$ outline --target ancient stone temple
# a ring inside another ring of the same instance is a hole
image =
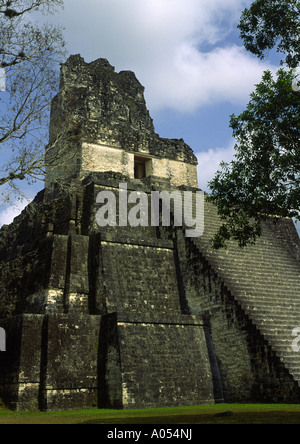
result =
[[[197,216],[197,158],[183,140],[164,139],[157,135],[145,103],[143,88],[132,72],[116,72],[105,59],[88,64],[79,56],[73,56],[62,66],[60,91],[52,105],[49,146],[47,150],[47,171],[45,188],[10,226],[4,226],[0,232],[0,326],[6,333],[5,351],[0,351],[0,396],[12,409],[53,410],[94,407],[117,408],[140,408],[224,402],[299,402],[300,357],[292,331],[300,325],[300,242],[292,221],[283,219],[275,226],[270,220],[257,244],[242,250],[232,243],[227,250],[213,251],[210,241],[220,223],[214,207],[207,201],[204,205],[204,229],[199,236],[187,236],[188,223],[177,224],[172,216],[170,224],[163,224],[163,207],[159,205],[158,224],[145,223],[140,210],[140,224],[128,224],[120,215],[125,201],[127,213],[136,207],[131,197],[150,197],[143,206],[150,220],[153,193],[166,191],[184,197],[188,191],[192,197],[189,206],[190,213]],[[105,226],[99,223],[99,209],[110,197],[114,197],[116,218]],[[170,213],[175,214],[175,200],[170,205]]]

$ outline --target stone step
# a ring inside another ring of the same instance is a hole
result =
[[[272,318],[277,315],[279,315],[283,318],[288,317],[292,314],[299,317],[299,306],[297,305],[292,306],[284,305],[277,305],[273,306],[268,304],[264,302],[260,303],[259,301],[253,302],[251,303],[246,297],[242,298],[238,299],[240,303],[242,303],[245,308],[250,311],[254,313],[260,313],[262,316],[267,315]]]
[[[210,255],[210,260],[215,261],[218,268],[227,268],[248,274],[254,271],[261,275],[265,274],[269,275],[269,273],[277,277],[281,275],[285,277],[287,272],[293,280],[300,276],[299,267],[296,263],[289,263],[282,259],[278,258],[270,263],[266,263],[265,261],[261,261],[254,257],[250,258],[241,258],[237,257],[238,253],[225,257],[218,257],[215,252],[210,252],[212,253],[206,251],[205,253]],[[204,251],[203,250],[197,241],[196,245],[200,251]]]
[[[299,276],[299,265],[295,262],[291,261],[287,261],[286,258],[280,256],[270,262],[266,262],[266,256],[259,257],[257,253],[254,255],[244,257],[240,255],[238,251],[233,252],[225,256],[223,255],[218,256],[215,251],[206,250],[206,254],[207,253],[211,254],[211,258],[216,258],[218,261],[218,263],[223,263],[228,266],[232,265],[236,266],[240,266],[247,265],[261,273],[268,271],[273,270],[274,275],[278,275],[282,274],[283,270],[281,268],[277,269],[278,266],[283,266],[285,269],[295,273]],[[194,240],[196,247],[203,249],[200,240]]]
[[[299,298],[294,294],[286,294],[283,300],[279,292],[277,295],[272,292],[269,293],[261,291],[256,294],[256,290],[245,292],[243,291],[242,287],[237,286],[233,284],[234,285],[227,285],[227,287],[236,297],[237,301],[244,305],[246,305],[250,308],[269,309],[273,307],[277,310],[281,309],[288,310],[298,310],[299,306]]]
[[[282,320],[282,322],[280,325],[280,321],[276,320],[272,320],[268,321],[256,319],[257,329],[258,327],[261,331],[262,329],[266,335],[270,335],[276,339],[278,337],[285,337],[290,339],[293,337],[292,333],[294,329],[300,327],[299,317],[297,320],[291,320],[288,324],[286,320]],[[275,329],[274,325],[276,325]]]
[[[276,333],[275,335],[271,329],[269,331],[258,327],[258,329],[264,337],[271,344],[277,349],[281,349],[286,351],[290,353],[294,351],[292,348],[293,342],[296,337],[292,335],[292,329],[289,331],[282,333]],[[300,354],[298,358],[300,363]]]
[[[217,261],[218,268],[228,268],[234,270],[240,271],[249,276],[254,270],[259,276],[265,274],[270,276],[270,274],[278,278],[284,276],[286,272],[289,276],[289,277],[297,281],[296,278],[300,276],[298,264],[288,263],[283,260],[274,261],[272,264],[268,264],[262,261],[261,262],[255,258],[250,259],[236,258],[231,257],[221,258],[217,257],[214,252],[211,253],[205,252],[206,254],[210,254],[210,260]],[[201,252],[201,245],[197,247]]]
[[[283,259],[279,258],[275,260],[269,264],[264,261],[260,261],[257,257],[249,258],[241,258],[237,257],[233,258],[233,256],[223,257],[220,258],[216,256],[214,252],[210,253],[212,259],[217,260],[218,266],[223,267],[235,269],[239,269],[245,273],[250,273],[255,270],[260,274],[269,273],[274,274],[274,276],[285,276],[284,273],[287,272],[291,275],[290,276],[295,278],[300,276],[299,271],[299,266],[296,264],[287,262]],[[197,247],[201,250],[201,245]],[[237,256],[237,252],[235,256]]]
[[[297,312],[297,316],[293,317],[288,314],[282,316],[282,320],[281,322],[273,315],[277,314],[270,310],[270,311],[265,310],[261,314],[259,310],[254,310],[248,307],[241,304],[242,307],[249,318],[252,319],[256,326],[262,330],[278,331],[280,329],[286,331],[291,334],[294,329],[300,327],[300,322],[299,311]],[[268,318],[270,319],[268,322]],[[287,328],[287,330],[284,329]]]
[[[290,367],[293,372],[299,372],[300,374],[300,360],[298,355],[298,357],[294,357],[291,352],[291,354],[290,356],[286,353],[283,350],[283,352],[281,352],[281,359],[286,365]],[[284,354],[282,355],[282,353],[284,353],[286,354]]]
[[[255,295],[255,289],[251,292],[245,292],[240,294],[240,297],[243,297],[245,301],[247,301],[251,304],[261,304],[274,305],[280,307],[280,306],[285,307],[285,306],[290,307],[300,307],[299,295],[290,293],[288,296],[283,296],[280,294],[269,293],[271,294],[258,292]]]
[[[255,262],[253,264],[245,263],[241,261],[237,262],[231,261],[228,263],[224,260],[218,260],[218,263],[215,268],[218,270],[230,271],[241,279],[251,278],[258,282],[260,278],[265,278],[270,281],[273,279],[275,279],[282,282],[282,278],[289,280],[295,285],[299,288],[300,287],[299,280],[300,275],[298,270],[296,270],[292,267],[284,266],[280,266],[278,271],[275,266],[271,267],[266,267],[262,264]],[[212,258],[212,262],[216,262],[216,259]]]
[[[218,266],[224,266],[234,268],[238,267],[249,273],[253,270],[257,270],[257,272],[261,274],[270,272],[276,276],[284,276],[284,272],[286,271],[299,277],[299,266],[296,261],[289,261],[288,258],[278,256],[277,258],[267,263],[265,256],[260,257],[257,253],[248,257],[239,256],[239,252],[234,252],[225,256],[218,256],[215,251],[210,251],[209,249],[205,249],[199,240],[193,241],[199,250],[205,253],[205,255],[209,255],[210,260],[217,260]],[[270,255],[272,253],[267,250]]]
[[[237,298],[241,303],[246,304],[251,308],[251,307],[263,309],[287,310],[287,312],[291,312],[291,310],[295,310],[295,313],[300,307],[299,298],[295,297],[292,294],[285,298],[280,298],[280,295],[275,295],[271,292],[268,296],[262,293],[255,295],[254,292],[252,294],[248,293],[243,293],[237,294]],[[279,314],[284,314],[283,312]]]
[[[264,336],[269,339],[275,344],[276,344],[280,347],[286,347],[287,350],[292,351],[294,350],[290,349],[291,346],[292,348],[292,343],[296,338],[297,337],[292,335],[292,333],[293,329],[289,331],[291,332],[286,332],[274,334],[272,330],[266,331],[264,332]],[[300,360],[300,351],[299,354],[296,351],[295,354],[298,354]]]
[[[275,332],[280,329],[284,329],[285,327],[289,328],[291,327],[293,329],[299,326],[300,328],[300,311],[297,311],[297,313],[284,313],[281,315],[275,312],[267,312],[265,317],[264,314],[256,316],[255,321],[261,323],[259,324],[266,327],[272,326]]]
[[[196,250],[202,254],[219,277],[277,355],[293,375],[295,380],[300,381],[300,355],[292,350],[292,344],[295,337],[291,334],[294,328],[300,326],[300,264],[296,257],[291,255],[287,245],[269,229],[265,229],[262,237],[258,239],[254,246],[249,246],[245,249],[239,249],[235,242],[229,242],[227,250],[214,250],[211,245],[211,239],[222,223],[217,214],[217,209],[210,204],[206,202],[205,206],[204,235],[198,238],[192,238],[190,241]]]
[[[278,286],[269,286],[264,283],[260,283],[256,285],[244,284],[239,281],[235,280],[231,276],[230,281],[228,278],[228,284],[237,291],[241,294],[247,295],[259,298],[266,296],[266,298],[273,296],[275,298],[279,298],[283,299],[287,301],[289,297],[290,298],[294,299],[299,301],[299,291],[297,288],[286,286],[282,289]]]
[[[239,292],[239,294],[248,294],[254,297],[260,297],[260,295],[269,297],[273,295],[274,298],[279,297],[286,300],[291,297],[299,301],[299,296],[300,292],[299,288],[292,285],[280,285],[279,283],[276,285],[272,285],[262,281],[256,283],[244,282],[244,283],[236,279],[235,280],[235,275],[231,274],[228,278],[224,273],[219,272],[220,276],[224,275],[223,282],[229,287],[233,288]]]

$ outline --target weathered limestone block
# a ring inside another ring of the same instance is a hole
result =
[[[100,378],[99,398],[100,406],[108,408],[151,408],[158,405],[164,406],[195,405],[214,402],[214,392],[209,358],[207,348],[203,320],[186,316],[171,317],[163,316],[134,317],[123,314],[106,315],[102,320],[101,329],[100,366]]]
[[[98,371],[98,360],[99,334],[101,321],[101,317],[97,316],[81,315],[76,313],[67,315],[49,315],[44,318],[43,357],[41,368],[41,383],[40,408],[43,410],[53,410],[70,409],[78,407],[84,407],[89,408],[97,405]]]
[[[104,268],[100,271],[105,279],[106,297],[106,304],[107,312],[110,313],[117,311],[125,312],[126,311],[142,313],[176,313],[180,313],[180,300],[176,272],[174,266],[174,254],[173,249],[167,249],[162,247],[150,246],[144,246],[142,242],[138,244],[107,242],[101,242],[101,252]]]
[[[5,327],[7,335],[7,351],[4,353],[0,353],[0,386],[3,400],[11,408],[15,410],[35,410],[39,408],[39,399],[40,375],[42,352],[41,347],[41,342],[43,323],[43,315],[30,315],[28,314],[15,317],[8,321]]]

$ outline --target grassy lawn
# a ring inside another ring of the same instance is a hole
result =
[[[159,424],[163,425],[174,424],[182,425],[187,424],[300,424],[300,405],[270,404],[218,404],[190,407],[132,410],[79,410],[63,412],[50,412],[46,413],[38,412],[27,412],[17,413],[4,409],[0,409],[0,424],[108,424],[112,425],[123,424]],[[233,412],[233,416],[217,417],[215,415],[229,410]]]

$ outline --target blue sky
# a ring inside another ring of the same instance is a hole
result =
[[[261,61],[244,50],[237,27],[242,10],[251,4],[250,0],[86,0],[65,0],[65,9],[58,14],[47,18],[49,22],[60,24],[65,28],[64,33],[68,48],[69,54],[81,54],[87,62],[100,58],[107,58],[117,71],[124,70],[132,70],[145,88],[145,95],[148,108],[153,119],[156,131],[161,137],[176,138],[183,138],[193,149],[199,160],[199,187],[207,191],[207,181],[211,179],[222,160],[229,161],[233,158],[233,149],[234,143],[229,125],[229,116],[233,113],[239,114],[249,102],[249,95],[261,78],[264,70],[269,69],[275,71],[278,66],[278,58],[272,54],[265,61]],[[27,202],[14,207],[5,208],[0,214],[0,225],[9,222]],[[25,190],[30,200],[44,185],[40,183]]]

